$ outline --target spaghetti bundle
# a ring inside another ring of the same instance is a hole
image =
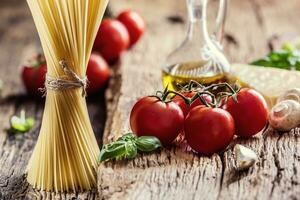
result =
[[[109,0],[27,0],[37,28],[47,62],[46,98],[45,107],[40,134],[27,168],[27,176],[28,182],[38,189],[57,192],[68,191],[88,190],[95,186],[96,183],[95,170],[97,166],[97,157],[99,153],[99,148],[91,126],[84,96],[86,81],[85,77],[88,60],[90,56],[94,40],[105,9]]]

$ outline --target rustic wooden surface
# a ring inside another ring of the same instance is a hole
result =
[[[2,97],[0,100],[0,199],[57,199],[96,199],[97,195],[96,190],[90,192],[74,194],[58,194],[35,191],[27,184],[24,174],[25,170],[38,136],[43,110],[44,102],[35,100],[25,96],[26,93],[22,85],[20,77],[20,70],[22,63],[36,53],[41,51],[39,39],[30,13],[25,1],[15,0],[0,0],[0,78],[4,83],[4,87],[2,93]],[[106,115],[104,95],[98,97],[88,98],[88,107],[94,130],[100,145],[102,142],[102,135]],[[35,117],[37,121],[36,125],[30,132],[23,135],[18,135],[8,134],[7,130],[10,126],[8,121],[13,114],[19,114],[21,109],[25,109],[28,116]]]
[[[99,195],[104,199],[220,199],[300,199],[300,133],[299,128],[288,133],[280,134],[270,129],[264,134],[248,140],[239,140],[235,141],[251,148],[259,155],[259,162],[248,171],[239,173],[234,170],[233,163],[233,152],[230,150],[221,155],[215,155],[211,157],[202,157],[192,154],[188,154],[179,148],[164,150],[157,154],[143,155],[129,162],[107,163],[100,166],[98,170],[98,187]],[[141,96],[153,94],[161,85],[161,68],[166,55],[176,46],[176,42],[183,39],[186,24],[172,23],[166,19],[173,15],[185,16],[185,10],[184,1],[162,0],[136,0],[134,1],[124,1],[112,5],[112,10],[116,11],[131,5],[142,13],[147,21],[148,31],[142,42],[123,58],[120,74],[111,84],[111,91],[106,95],[109,101],[108,108],[109,113],[104,135],[104,143],[108,142],[118,137],[120,133],[129,132],[129,112],[135,101]],[[292,20],[299,18],[300,14],[295,9],[300,7],[300,2],[296,0],[287,2],[279,0],[254,0],[250,1],[231,0],[227,26],[227,35],[225,43],[226,54],[233,62],[246,62],[265,54],[270,48],[268,41],[274,34],[293,33],[299,34],[300,20]]]
[[[130,162],[114,163],[107,163],[98,168],[98,190],[87,193],[69,194],[56,194],[34,191],[26,182],[24,171],[38,135],[43,106],[43,102],[38,102],[26,97],[19,78],[19,65],[34,52],[41,51],[37,34],[25,1],[15,0],[0,0],[0,78],[4,81],[5,85],[0,102],[0,199],[15,199],[19,198],[36,199],[44,198],[49,199],[144,199],[300,199],[300,132],[298,128],[288,133],[280,134],[270,129],[263,135],[247,140],[239,140],[235,141],[255,150],[259,156],[259,162],[249,171],[238,173],[233,169],[233,152],[230,150],[221,155],[215,155],[211,157],[200,157],[196,155],[185,153],[181,148],[164,150],[157,154],[143,155]],[[114,139],[129,130],[128,117],[131,107],[140,96],[151,94],[161,86],[161,67],[165,57],[184,37],[185,23],[170,22],[169,17],[179,16],[185,19],[185,11],[184,0],[111,0],[112,11],[116,13],[123,8],[133,8],[141,12],[147,23],[147,33],[141,42],[122,58],[121,68],[116,70],[116,74],[111,82],[106,95],[107,111],[107,119],[103,139],[105,143]],[[270,48],[269,40],[275,35],[290,34],[299,34],[300,26],[299,0],[289,0],[289,2],[278,0],[231,0],[227,26],[225,45],[226,54],[233,62],[245,62],[265,54]],[[28,115],[34,116],[38,120],[35,128],[27,134],[18,136],[7,134],[6,130],[9,126],[9,117],[24,108],[28,111]],[[104,98],[100,96],[88,100],[91,119],[100,144],[105,116]]]

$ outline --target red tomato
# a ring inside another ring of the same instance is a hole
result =
[[[110,63],[116,61],[119,57],[123,51],[127,49],[129,45],[129,34],[125,26],[120,22],[116,20],[110,19],[107,19],[103,20],[100,26],[94,45],[94,50],[100,52],[103,57]]]
[[[225,149],[230,143],[233,139],[234,133],[234,121],[231,115],[226,111],[222,109],[218,108],[213,108],[202,106],[197,106],[190,111],[186,118],[184,123],[184,127],[185,135],[187,142],[193,150],[199,153],[206,155],[212,155],[213,153],[217,153]]]
[[[101,89],[105,86],[110,76],[110,72],[109,67],[107,63],[99,54],[93,53],[92,53],[88,64],[87,71],[87,77],[89,81],[87,91],[89,95],[97,93]]]
[[[181,108],[184,114],[184,116],[188,116],[187,115],[191,109],[197,106],[202,105],[203,105],[202,100],[201,102],[200,98],[196,99],[191,105],[186,104],[184,100],[180,96],[176,95],[172,100],[174,102]],[[196,92],[192,92],[184,93],[185,92],[181,93],[181,94],[188,98],[195,96]],[[212,101],[210,97],[207,95],[203,95],[203,97],[207,102],[211,102]]]
[[[268,120],[268,109],[267,104],[263,96],[256,91],[248,88],[243,88],[245,89],[241,89],[237,95],[237,103],[231,96],[228,100],[224,108],[233,116],[235,122],[236,128],[236,134],[243,137],[249,137],[254,135],[261,131],[266,125]]]
[[[144,33],[145,29],[145,23],[143,19],[138,13],[133,11],[128,10],[126,11],[122,11],[124,12],[120,13],[117,19],[125,25],[129,33],[130,37],[130,46],[134,45],[141,37]]]
[[[137,102],[134,106],[131,112],[130,117],[130,125],[133,132],[139,136],[154,136],[160,139],[160,140],[165,147],[171,144],[182,130],[183,129],[184,117],[183,113],[179,106],[173,102],[169,102],[165,103],[155,97],[144,97]]]
[[[43,95],[39,90],[40,88],[44,88],[45,76],[47,72],[47,67],[45,59],[42,55],[38,55],[33,58],[33,59],[29,61],[27,65],[23,66],[22,71],[22,79],[25,86],[28,94],[34,96],[39,97]]]

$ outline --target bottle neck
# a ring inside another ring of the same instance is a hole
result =
[[[187,0],[188,12],[189,16],[188,29],[188,38],[191,39],[197,37],[201,37],[202,33],[203,7],[202,0]]]
[[[203,3],[202,1],[204,0],[187,0],[187,4],[189,16],[189,22],[196,23],[194,22],[201,21],[203,17],[203,13],[202,11],[203,7]]]

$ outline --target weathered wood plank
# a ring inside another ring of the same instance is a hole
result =
[[[293,130],[289,133],[280,134],[271,129],[264,134],[251,139],[237,139],[234,143],[240,143],[255,150],[259,156],[259,161],[256,166],[248,171],[239,173],[234,170],[234,155],[231,149],[221,155],[215,155],[210,158],[185,153],[183,149],[175,149],[163,150],[157,154],[141,156],[132,161],[124,162],[112,162],[101,165],[98,170],[98,188],[100,195],[103,199],[234,199],[298,199],[300,190],[298,186],[300,180],[299,175],[299,129]],[[131,7],[143,14],[147,22],[148,30],[142,42],[123,58],[122,67],[111,84],[111,89],[107,92],[108,108],[108,119],[103,139],[105,143],[117,138],[121,134],[129,130],[129,112],[135,101],[141,96],[153,94],[157,88],[161,88],[161,68],[164,60],[169,51],[173,49],[184,35],[184,24],[170,23],[167,18],[174,15],[184,16],[185,10],[184,1],[158,0],[150,1],[144,0],[133,0],[120,2],[111,2],[112,10],[117,11],[125,7]],[[266,53],[269,49],[268,39],[275,34],[280,35],[284,33],[294,33],[299,34],[299,22],[291,19],[298,19],[300,14],[295,8],[300,6],[298,0],[293,0],[288,3],[278,0],[251,0],[245,1],[231,0],[226,33],[225,50],[229,58],[235,62],[247,62]]]
[[[25,1],[13,0],[1,0],[0,5],[0,16],[1,20],[0,27],[0,79],[4,81],[4,86],[2,94],[3,99],[0,99],[0,199],[93,199],[97,199],[97,190],[83,193],[71,194],[64,193],[60,194],[48,193],[34,190],[28,184],[24,173],[39,133],[40,126],[43,110],[43,101],[36,101],[25,96],[25,91],[22,85],[20,77],[20,69],[21,65],[26,59],[30,58],[36,53],[41,51],[40,43],[38,37],[31,15]],[[106,115],[105,106],[105,101],[102,94],[97,97],[89,98],[88,103],[88,108],[95,133],[100,145],[102,142],[102,134]],[[21,109],[25,109],[28,116],[33,116],[36,120],[36,125],[31,131],[23,135],[18,135],[10,134],[6,131],[10,127],[9,120],[13,114],[19,114]]]
[[[222,163],[219,156],[214,156],[213,159],[207,158],[200,158],[192,154],[187,154],[179,149],[173,149],[169,150],[164,150],[159,154],[142,156],[132,161],[120,165],[115,163],[100,167],[98,175],[99,195],[104,199],[165,199],[169,198],[186,199],[186,191],[196,191],[192,194],[196,199],[217,197],[220,185],[222,171]],[[147,20],[147,33],[142,43],[135,47],[129,55],[124,57],[122,61],[121,75],[116,77],[111,86],[120,85],[107,96],[115,96],[113,103],[108,108],[112,114],[108,119],[104,140],[106,142],[129,130],[128,119],[128,115],[133,104],[140,96],[153,93],[157,88],[161,88],[161,73],[160,68],[168,52],[174,48],[179,44],[174,43],[174,37],[179,42],[183,37],[184,24],[177,24],[175,25],[168,23],[167,17],[174,15],[180,7],[184,13],[184,1],[178,1],[179,5],[173,4],[168,1],[156,1],[152,2],[142,1],[132,1],[132,4],[142,13]],[[111,3],[113,10],[117,10],[126,6],[118,3],[115,4]],[[214,187],[206,187],[207,182]],[[203,179],[207,181],[200,181]]]
[[[0,5],[0,14],[1,18],[0,31],[0,78],[5,81],[4,95],[5,99],[0,102],[0,199],[14,199],[18,198],[37,199],[93,199],[98,197],[102,199],[230,199],[298,199],[299,195],[300,168],[299,137],[300,133],[299,128],[283,135],[270,130],[263,136],[261,135],[250,140],[240,140],[234,141],[252,148],[260,155],[260,159],[256,166],[248,171],[241,173],[235,172],[233,168],[233,153],[230,149],[223,155],[215,155],[211,158],[194,155],[178,148],[167,149],[157,154],[149,155],[142,155],[130,162],[114,163],[108,163],[99,167],[98,188],[100,196],[95,191],[79,194],[54,194],[36,191],[29,187],[24,176],[24,171],[37,137],[42,115],[43,103],[39,103],[18,94],[24,94],[20,80],[16,75],[17,69],[23,59],[40,49],[37,35],[25,2],[17,0],[1,0]],[[171,23],[166,19],[177,14],[185,19],[185,8],[183,0],[151,0],[125,0],[123,1],[111,1],[112,11],[116,12],[124,8],[134,8],[143,14],[147,22],[148,30],[144,40],[123,58],[121,69],[117,70],[107,95],[108,110],[106,128],[104,138],[105,143],[116,138],[119,134],[129,131],[128,116],[131,108],[135,101],[141,96],[153,93],[157,88],[161,88],[160,71],[164,58],[177,44],[184,36],[185,24],[177,23]],[[300,21],[292,19],[298,19],[300,14],[297,10],[300,2],[296,0],[291,0],[287,3],[279,0],[251,0],[245,1],[231,0],[225,45],[226,53],[232,61],[245,62],[265,54],[268,50],[267,40],[274,34],[291,33],[299,34]],[[24,107],[30,115],[37,118],[37,125],[31,132],[24,135],[15,137],[6,133],[5,129],[9,127],[9,117],[13,114],[17,113]],[[89,109],[94,129],[97,136],[101,136],[105,116],[103,108],[104,100],[100,97],[90,100]]]
[[[300,129],[295,129],[288,133],[278,133],[270,128],[264,135],[260,135],[251,141],[244,140],[237,141],[255,150],[260,157],[256,167],[244,173],[235,173],[233,166],[233,151],[226,152],[224,156],[224,178],[222,184],[223,186],[220,195],[220,199],[299,199],[300,195],[299,185],[300,177],[300,171],[299,152],[300,148],[299,137]],[[288,3],[281,1],[251,1],[252,6],[256,9],[255,16],[259,26],[253,27],[258,29],[259,33],[265,41],[263,41],[253,33],[256,38],[256,42],[251,43],[254,45],[264,45],[264,51],[268,47],[267,40],[275,35],[281,36],[287,34],[299,35],[299,30],[296,28],[300,25],[298,21],[291,20],[299,17],[299,13],[292,10],[300,6],[300,1],[291,1]],[[256,52],[248,54],[253,57],[260,57],[256,53],[257,47],[253,46]],[[247,26],[247,31],[252,31],[251,27]],[[250,61],[252,57],[248,57],[245,61]]]

